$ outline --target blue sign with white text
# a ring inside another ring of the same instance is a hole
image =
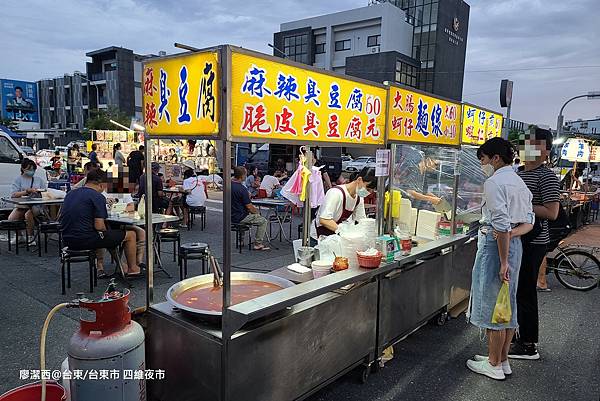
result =
[[[23,122],[39,122],[38,109],[38,101],[37,86],[35,82],[29,82],[4,79],[0,81],[0,88],[2,99],[2,118]]]

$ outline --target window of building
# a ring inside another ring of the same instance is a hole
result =
[[[351,40],[349,39],[345,40],[335,41],[335,51],[343,51],[350,50],[351,48]]]
[[[326,52],[325,48],[326,44],[324,43],[320,43],[315,45],[315,54],[323,54]]]
[[[308,33],[304,33],[298,35],[288,36],[284,38],[284,46],[283,50],[286,56],[290,59],[299,62],[309,64],[308,45]]]
[[[367,46],[370,47],[376,46],[380,46],[381,42],[381,35],[371,35],[373,36],[368,36],[367,41]]]
[[[395,77],[396,82],[409,86],[417,88],[418,80],[417,72],[418,68],[409,64],[405,63],[400,60],[396,60]]]

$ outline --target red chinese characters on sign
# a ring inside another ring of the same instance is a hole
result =
[[[297,136],[297,131],[291,126],[294,115],[287,107],[283,107],[282,112],[275,114],[276,124],[275,131],[284,134],[288,133]]]
[[[412,131],[414,127],[413,119],[411,118],[406,118],[404,122],[405,136],[410,136],[412,135]]]
[[[447,105],[445,108],[445,118],[452,121],[455,121],[457,117],[457,107],[454,105]]]
[[[365,135],[367,137],[372,137],[373,139],[377,139],[379,138],[381,134],[379,129],[376,124],[376,119],[373,117],[371,117],[368,122],[367,129]]]
[[[305,136],[311,133],[315,138],[319,138],[318,126],[320,122],[316,117],[315,113],[309,110],[306,114],[305,117],[305,124],[303,127],[303,132]]]
[[[394,116],[392,120],[392,130],[396,131],[398,135],[401,135],[402,131],[403,116]]]
[[[329,115],[328,124],[327,138],[341,138],[341,136],[339,130],[339,119],[337,115],[338,114],[333,113]]]
[[[244,110],[244,120],[241,129],[242,131],[253,132],[264,134],[271,132],[271,128],[266,121],[266,110],[265,106],[261,103],[254,105],[246,104]]]
[[[397,109],[401,111],[403,111],[403,108],[401,103],[402,99],[402,94],[399,92],[401,91],[396,90],[394,98],[394,102],[393,109]]]
[[[146,104],[144,119],[144,125],[150,128],[154,128],[158,125],[157,116],[157,111],[156,106],[154,102],[149,102],[151,103]]]
[[[407,94],[406,97],[405,108],[408,113],[413,113],[414,111],[414,106],[413,95],[411,94]]]
[[[153,96],[154,92],[158,89],[154,86],[154,79],[153,68],[146,68],[145,72],[144,87],[144,94],[148,96]]]
[[[345,138],[353,139],[356,140],[360,141],[362,138],[362,132],[361,128],[362,122],[359,116],[353,116],[353,117],[348,125],[348,126],[345,133]]]

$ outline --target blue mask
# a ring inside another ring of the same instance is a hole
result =
[[[33,177],[35,174],[35,170],[25,170],[23,174],[28,177]]]
[[[357,192],[356,192],[359,197],[363,198],[368,196],[369,195],[369,191],[366,188],[362,187],[358,189]]]

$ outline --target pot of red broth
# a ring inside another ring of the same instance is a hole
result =
[[[184,311],[200,315],[217,316],[222,316],[222,307],[223,287],[213,288],[213,274],[207,274],[186,279],[175,284],[168,289],[166,296],[168,301],[171,305]],[[231,304],[234,305],[269,294],[294,285],[291,281],[278,277],[261,273],[231,272]]]

